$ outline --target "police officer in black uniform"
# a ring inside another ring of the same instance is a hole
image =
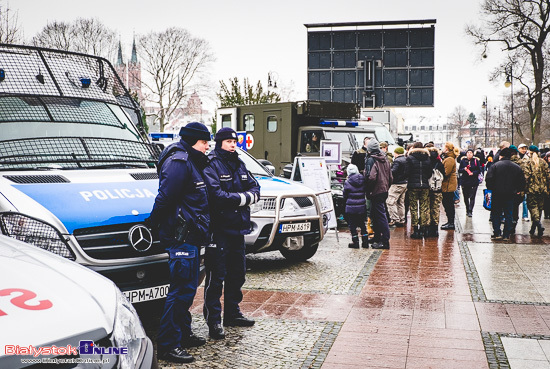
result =
[[[215,247],[207,247],[205,258],[206,275],[204,293],[204,305],[203,312],[209,328],[210,337],[216,339],[225,339],[225,333],[221,323],[221,309],[220,298],[224,289],[224,326],[252,326],[256,322],[243,316],[240,310],[239,305],[243,297],[241,289],[245,281],[246,265],[244,235],[249,234],[251,230],[249,206],[259,200],[260,188],[258,183],[239,158],[236,149],[237,134],[233,129],[225,127],[219,130],[215,137],[216,147],[209,155],[210,162],[205,171],[211,206],[212,226]]]
[[[188,353],[184,348],[199,346],[206,342],[204,338],[194,335],[191,329],[191,315],[189,311],[194,299],[198,283],[200,246],[208,245],[211,239],[209,230],[210,224],[207,187],[202,174],[208,163],[208,159],[205,154],[211,136],[207,128],[201,123],[193,122],[180,129],[181,140],[167,147],[161,154],[157,168],[159,179],[159,190],[150,216],[144,222],[152,228],[159,228],[160,241],[169,253],[170,289],[167,296],[163,315],[160,322],[158,338],[158,357],[169,361],[188,363],[195,359]]]

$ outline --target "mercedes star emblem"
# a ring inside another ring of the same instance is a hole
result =
[[[129,230],[128,237],[130,244],[134,249],[140,252],[146,251],[151,247],[153,240],[152,235],[148,228],[143,225],[139,224],[135,225]]]

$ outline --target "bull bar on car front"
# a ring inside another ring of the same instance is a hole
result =
[[[323,239],[325,234],[324,217],[333,210],[331,194],[331,190],[323,190],[312,194],[294,193],[281,194],[276,196],[271,196],[261,197],[263,198],[275,199],[275,203],[274,214],[258,215],[254,215],[255,218],[264,218],[273,219],[273,225],[267,242],[256,251],[258,252],[264,250],[271,246],[277,234],[278,227],[282,222],[313,221],[317,220],[319,223],[319,229],[320,237],[319,241]],[[313,199],[317,215],[293,216],[285,217],[281,218],[281,203],[284,198],[293,198],[295,197],[311,197]],[[325,199],[322,204],[319,198],[324,195]]]

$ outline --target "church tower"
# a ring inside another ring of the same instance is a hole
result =
[[[128,81],[127,80],[127,68],[123,60],[121,42],[119,41],[117,60],[114,67],[116,72],[124,85],[127,85]]]
[[[143,98],[141,86],[141,65],[138,61],[136,48],[135,35],[134,37],[131,56],[130,60],[128,64],[128,73],[127,86],[131,93],[136,93],[140,102]]]

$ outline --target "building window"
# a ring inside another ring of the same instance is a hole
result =
[[[429,131],[432,131],[433,130],[433,126],[429,126]]]
[[[420,130],[423,131],[425,130],[425,126],[420,126]]]
[[[231,128],[231,115],[229,114],[225,114],[227,115],[222,115],[222,120],[221,124],[222,128],[228,127]]]
[[[416,126],[412,126],[411,129],[412,131],[416,131]]]
[[[255,128],[255,119],[253,114],[245,114],[244,117],[244,130],[247,132],[254,132]]]
[[[408,128],[410,127],[406,126],[404,127],[405,131],[408,131],[410,129]]]
[[[270,132],[276,132],[277,130],[277,117],[275,116],[269,116],[267,119],[267,131]]]

